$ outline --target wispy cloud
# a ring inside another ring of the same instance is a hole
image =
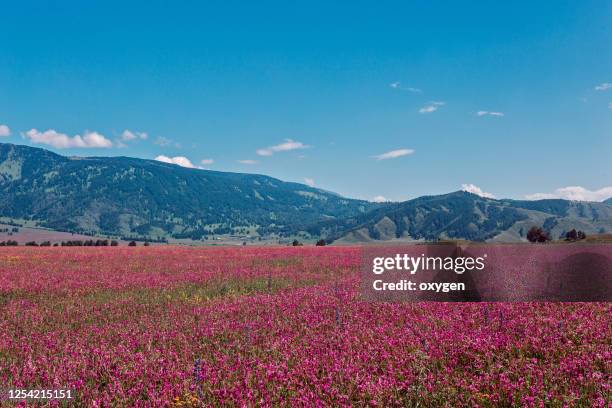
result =
[[[441,101],[432,101],[423,107],[419,109],[419,113],[423,114],[430,113],[437,111],[441,106],[445,105],[445,102]]]
[[[606,187],[596,190],[589,190],[580,186],[569,186],[556,189],[553,193],[537,193],[526,195],[525,198],[529,200],[552,199],[557,198],[580,201],[603,201],[612,197],[612,186]]]
[[[27,131],[24,136],[34,143],[49,145],[58,149],[71,148],[108,148],[113,146],[113,143],[102,134],[95,132],[87,131],[82,135],[69,136],[51,129],[41,132],[36,129],[32,129]]]
[[[389,85],[389,86],[394,89],[399,90],[406,91],[414,93],[422,93],[422,90],[418,88],[412,87],[408,87],[402,86],[400,82],[394,82]]]
[[[309,186],[312,187],[316,186],[315,185],[315,183],[314,179],[306,177],[304,179],[304,183]]]
[[[413,154],[416,151],[412,149],[407,149],[403,148],[405,149],[400,149],[394,150],[381,154],[373,156],[376,160],[382,160],[393,159],[404,156]]]
[[[595,90],[598,91],[605,91],[612,88],[612,83],[606,82],[604,82],[594,87]]]
[[[154,144],[155,144],[162,147],[172,146],[178,148],[182,147],[181,146],[178,142],[174,142],[174,141],[168,138],[161,136],[159,136],[155,139]]]
[[[170,157],[163,155],[158,155],[154,160],[166,163],[179,165],[179,166],[187,168],[197,168],[187,157],[181,156]]]
[[[272,156],[274,153],[288,151],[299,149],[305,149],[311,146],[306,145],[301,142],[290,139],[285,139],[285,141],[279,144],[259,149],[256,152],[257,155],[262,156]]]
[[[490,111],[485,111],[481,110],[476,113],[478,117],[487,116],[502,117],[506,115],[502,112]]]
[[[496,197],[491,193],[486,192],[484,191],[479,187],[473,184],[462,184],[462,191],[464,191],[478,195],[485,198],[490,198],[492,199]]]
[[[380,195],[373,197],[372,201],[378,203],[388,202],[389,200],[385,197],[381,195]]]
[[[239,163],[247,165],[253,165],[258,163],[258,161],[249,159],[245,159],[243,160],[238,160],[238,164]]]
[[[204,165],[210,165],[214,163],[214,159],[208,158],[210,159],[202,159],[200,163]]]
[[[7,125],[1,124],[0,127],[0,137],[7,137],[11,135],[10,129]]]
[[[612,109],[612,103],[611,101],[608,105],[608,108],[611,109]]]
[[[125,129],[122,133],[120,137],[121,141],[130,141],[139,139],[142,140],[146,140],[148,137],[148,133],[144,132],[131,131],[127,129]]]
[[[132,131],[127,129],[125,129],[115,141],[116,146],[120,148],[125,148],[130,142],[138,140],[145,140],[148,138],[148,134],[145,132]]]

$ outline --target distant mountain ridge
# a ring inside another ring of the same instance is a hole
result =
[[[608,233],[612,231],[612,204],[592,202],[578,202],[559,199],[537,200],[539,201],[501,200],[486,198],[463,191],[453,193],[436,196],[427,196],[377,209],[370,212],[341,220],[320,224],[319,230],[342,242],[365,242],[376,241],[411,240],[464,239],[478,241],[514,242],[524,240],[527,232],[533,225],[543,227],[555,240],[574,228],[582,230],[588,234]]]
[[[403,202],[379,204],[342,197],[334,193],[297,183],[284,182],[269,176],[191,169],[156,161],[124,157],[65,157],[43,149],[9,144],[0,144],[0,216],[15,219],[35,220],[41,226],[57,230],[128,236],[201,239],[210,235],[234,235],[244,237],[276,237],[300,235],[314,239],[322,237],[329,241],[356,243],[376,241],[458,239],[513,242],[524,240],[528,229],[534,225],[541,226],[556,239],[574,227],[590,234],[612,232],[612,198],[603,203],[570,201],[559,199],[531,201],[490,199],[462,191],[436,196],[426,196]]]
[[[124,157],[64,157],[43,149],[9,144],[0,144],[0,216],[35,220],[45,227],[61,230],[127,235],[156,236],[168,236],[197,239],[209,234],[229,234],[290,235],[320,221],[351,216],[365,212],[380,205],[360,200],[354,200],[301,184],[285,182],[268,176],[191,169],[156,161]]]

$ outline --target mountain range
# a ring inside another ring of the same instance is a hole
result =
[[[327,223],[327,234],[331,237],[347,242],[365,242],[381,240],[385,241],[398,239],[413,240],[463,239],[477,241],[514,242],[525,240],[528,230],[533,226],[540,226],[549,233],[552,238],[557,239],[564,236],[566,232],[572,229],[582,230],[587,234],[599,234],[612,232],[612,205],[598,202],[583,202],[554,199],[527,201],[504,199],[500,200],[487,198],[463,191],[458,191],[450,194],[423,197],[372,210],[366,214],[350,217],[334,223]]]
[[[399,203],[376,203],[348,198],[323,190],[262,175],[223,172],[188,168],[156,161],[126,157],[65,157],[43,149],[11,144],[0,144],[0,217],[33,222],[42,227],[62,231],[151,238],[186,238],[198,240],[212,235],[271,238],[300,236],[305,238],[344,242],[364,242],[384,240],[415,240],[460,239],[512,242],[522,240],[531,226],[541,226],[556,238],[572,228],[581,229],[588,234],[612,232],[612,198],[603,203],[570,201],[558,199],[527,201],[491,199],[461,191],[443,195],[422,197]]]

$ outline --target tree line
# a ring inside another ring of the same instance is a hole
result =
[[[551,239],[550,233],[542,228],[537,226],[532,226],[528,232],[526,237],[529,242],[534,243],[544,243],[550,241]],[[561,237],[564,237],[565,241],[569,241],[572,242],[586,239],[586,234],[580,230],[573,229],[567,232]]]
[[[52,244],[50,241],[44,241],[39,243],[35,241],[29,241],[24,243],[24,246],[43,247],[56,247],[60,246],[65,247],[101,247],[99,246],[105,247],[110,246],[114,247],[119,246],[119,242],[115,240],[99,240],[73,240],[57,242]],[[12,240],[0,241],[0,247],[9,246],[19,246],[18,241]],[[128,246],[138,246],[136,241],[129,241]],[[150,246],[150,242],[144,242],[143,246]]]

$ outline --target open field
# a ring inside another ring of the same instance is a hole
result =
[[[48,241],[52,244],[58,243],[59,244],[63,241],[81,240],[82,241],[103,239],[110,240],[116,240],[120,246],[129,244],[130,239],[122,239],[113,236],[97,235],[87,235],[76,233],[57,231],[36,226],[33,222],[27,222],[22,220],[17,224],[3,223],[0,218],[0,230],[8,229],[8,232],[0,231],[0,241],[16,241],[21,245],[33,241],[39,243]],[[287,237],[279,239],[278,237],[265,237],[260,240],[252,237],[231,236],[226,234],[217,236],[213,239],[207,240],[178,239],[168,236],[164,236],[168,243],[172,245],[203,246],[237,246],[245,244],[261,246],[290,244],[296,238],[303,242],[310,242],[314,244],[314,240],[305,240],[301,237]],[[143,245],[142,237],[137,241],[138,245]],[[153,239],[149,245],[159,245]],[[12,232],[12,228],[17,228],[18,232]]]
[[[6,247],[0,250],[0,383],[5,388],[69,388],[75,390],[75,404],[82,406],[438,406],[552,406],[608,406],[610,399],[610,374],[612,367],[610,303],[368,303],[359,299],[359,247],[286,247],[192,248],[161,246],[157,247],[51,248]]]
[[[5,241],[12,240],[16,241],[21,245],[33,241],[39,243],[48,241],[52,244],[64,241],[80,240],[84,241],[88,240],[107,239],[105,238],[89,236],[75,233],[56,231],[46,229],[31,227],[16,227],[19,232],[11,232],[11,231],[15,226],[0,223],[0,229],[8,229],[9,232],[0,232],[0,241]],[[127,242],[120,241],[123,245],[127,245]]]

